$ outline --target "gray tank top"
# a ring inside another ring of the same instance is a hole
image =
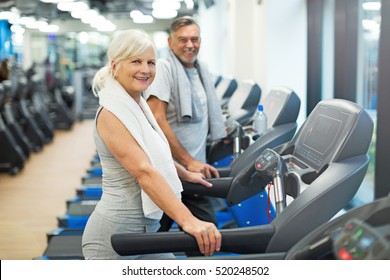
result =
[[[96,119],[102,108],[99,108],[95,120],[95,124],[93,130],[94,139],[101,162],[103,173],[102,184],[103,194],[95,209],[99,213],[106,217],[108,219],[115,222],[128,223],[133,220],[145,219],[145,223],[148,224],[147,220],[153,221],[152,220],[145,218],[142,210],[141,193],[141,188],[134,178],[115,158],[108,149],[99,135],[96,128]]]

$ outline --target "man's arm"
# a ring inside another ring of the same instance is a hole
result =
[[[193,172],[198,172],[203,173],[206,178],[210,178],[213,176],[211,174],[218,178],[219,176],[218,171],[212,166],[208,164],[195,160],[182,145],[176,136],[167,120],[166,116],[167,108],[168,104],[154,96],[150,96],[147,101],[147,102],[157,121],[160,127],[164,133],[169,143],[173,158],[182,164],[189,170]]]

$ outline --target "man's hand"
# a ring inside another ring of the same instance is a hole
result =
[[[212,177],[218,178],[220,177],[218,172],[217,169],[210,165],[209,164],[194,160],[187,165],[187,168],[189,171],[201,173],[207,178],[214,178]]]

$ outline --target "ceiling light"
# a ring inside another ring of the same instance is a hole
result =
[[[18,18],[20,17],[16,14],[12,12],[8,11],[3,11],[1,12],[0,13],[0,20],[8,20],[8,21],[17,19]]]
[[[107,21],[102,22],[98,25],[95,27],[98,31],[105,32],[110,32],[116,30],[116,26],[111,22],[106,20]]]
[[[374,10],[379,11],[381,8],[381,3],[379,2],[366,2],[362,4],[363,9],[366,10]]]
[[[78,41],[82,44],[87,44],[89,40],[89,37],[87,32],[80,32],[77,36]]]
[[[31,22],[30,22],[26,24],[26,27],[32,29],[39,29],[47,25],[48,25],[48,23],[44,21],[40,20],[37,21]]]
[[[35,21],[35,18],[31,17],[26,17],[24,16],[19,19],[20,24],[26,25],[27,23]]]
[[[76,2],[67,2],[59,3],[57,4],[57,8],[62,11],[69,11],[67,12],[77,11],[88,10],[89,8],[89,7],[85,2],[81,2],[80,1]]]
[[[171,19],[176,17],[178,13],[177,10],[168,10],[164,9],[162,10],[153,10],[152,14],[153,16],[154,17],[160,19]]]
[[[152,8],[155,10],[165,9],[170,10],[176,10],[180,9],[181,5],[180,2],[176,1],[157,1],[152,3]]]
[[[76,0],[40,0],[41,2],[46,3],[54,3],[56,4],[66,2],[73,2]]]
[[[137,10],[132,10],[130,13],[130,17],[131,17],[134,23],[153,23],[154,20],[152,16],[148,15],[144,15],[141,11]]]
[[[54,33],[58,31],[59,30],[59,26],[57,25],[56,25],[50,24],[52,25],[47,25],[40,28],[38,29],[42,32],[49,33]]]
[[[133,18],[133,22],[136,23],[144,24],[153,23],[154,21],[153,17],[150,15],[144,15],[142,16]]]
[[[193,0],[185,0],[185,5],[186,3],[187,9],[193,10],[192,9],[194,8],[194,4]]]
[[[141,11],[137,10],[132,10],[130,13],[130,17],[134,19],[136,17],[140,17],[144,15]]]
[[[74,10],[76,11],[72,11],[71,14],[72,17],[78,19],[82,18],[83,14],[87,11],[83,10]]]
[[[10,28],[10,30],[14,33],[23,34],[25,31],[25,29],[19,25],[12,25]]]
[[[373,32],[379,32],[380,28],[380,26],[376,21],[372,20],[362,20],[362,25],[365,30]]]
[[[88,10],[84,12],[81,18],[81,21],[84,23],[88,24],[93,21],[94,18],[99,16],[99,13],[95,10]]]

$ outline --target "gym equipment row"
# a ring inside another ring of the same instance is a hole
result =
[[[258,258],[270,259],[285,254],[306,236],[331,220],[340,210],[344,208],[356,193],[366,173],[369,161],[367,153],[371,140],[373,128],[373,121],[365,110],[356,104],[345,100],[335,99],[321,101],[307,119],[292,140],[273,149],[265,149],[248,167],[241,170],[237,176],[223,179],[210,179],[217,188],[207,189],[195,184],[185,184],[185,192],[225,198],[231,206],[237,204],[256,193],[261,192],[271,181],[275,190],[276,215],[269,224],[251,227],[221,230],[222,238],[221,252],[240,254],[237,258]],[[121,255],[168,252],[197,251],[197,245],[194,238],[184,232],[159,232],[142,234],[116,234],[112,236],[112,244],[117,253]],[[363,228],[362,223],[353,223],[347,228]],[[383,211],[379,213],[383,219],[388,224],[389,220]],[[345,229],[338,236],[344,241]],[[371,235],[376,230],[371,230]]]
[[[42,150],[45,144],[50,143],[53,139],[55,129],[70,129],[74,121],[69,108],[64,103],[57,88],[53,96],[45,91],[44,82],[38,75],[27,77],[26,73],[16,66],[11,67],[9,80],[5,80],[0,83],[0,158],[0,171],[9,173],[15,175],[24,168],[25,162],[29,157],[32,152],[38,152]]]
[[[365,110],[351,102],[337,99],[321,101],[296,134],[294,129],[290,138],[280,143],[271,141],[273,125],[265,134],[254,141],[236,157],[230,166],[219,168],[222,179],[210,179],[215,187],[209,190],[195,184],[184,183],[185,192],[195,193],[226,200],[230,213],[232,208],[241,208],[246,201],[258,196],[266,197],[266,200],[254,203],[250,211],[239,212],[234,218],[241,217],[241,222],[236,228],[220,229],[223,236],[222,252],[212,258],[225,258],[282,259],[287,258],[289,252],[303,237],[328,223],[337,213],[344,208],[356,193],[365,175],[368,165],[367,151],[371,140],[373,123]],[[101,185],[84,185],[77,190],[77,197],[67,202],[68,212],[59,223],[61,227],[48,235],[48,245],[43,258],[52,259],[82,259],[81,246],[81,238],[83,227],[88,218],[88,212],[93,210],[101,194]],[[185,233],[174,232],[136,235],[113,235],[112,242],[114,249],[121,255],[170,251],[179,254],[185,251],[197,251],[197,245],[193,238]],[[252,223],[254,213],[267,218]],[[99,166],[99,159],[96,155],[91,162],[91,167]],[[371,226],[354,223],[353,227],[368,228]],[[379,236],[379,241],[383,243],[383,238]],[[271,185],[271,191],[265,191]],[[358,137],[359,143],[353,140]],[[375,228],[370,231],[375,232]]]

